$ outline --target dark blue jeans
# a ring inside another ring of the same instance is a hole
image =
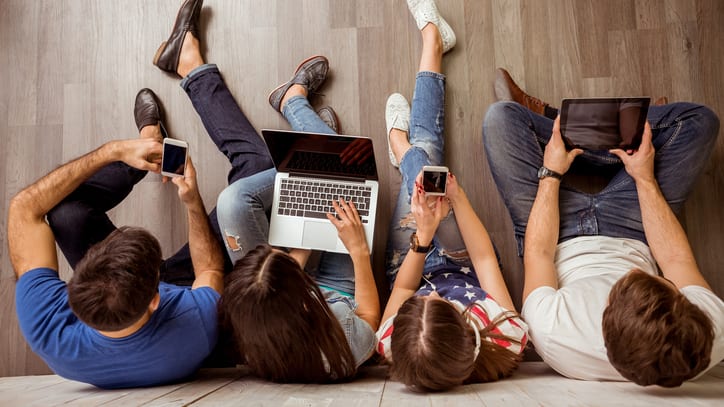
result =
[[[50,211],[47,217],[58,244],[73,269],[91,246],[101,241],[116,229],[106,212],[122,202],[135,186],[146,174],[121,162],[114,162],[101,169]],[[185,90],[212,140],[233,165],[228,176],[229,183],[270,168],[273,164],[265,144],[243,113],[228,89],[215,65],[203,65],[192,72],[182,81],[181,86]],[[195,277],[187,243],[177,253],[165,260],[161,268],[161,280],[178,285],[191,285]],[[214,208],[209,215],[213,231],[224,248]],[[227,271],[231,266],[230,260],[225,255]]]
[[[499,102],[489,108],[483,124],[483,139],[485,149],[494,180],[513,221],[515,236],[518,242],[518,254],[523,255],[523,240],[528,219],[538,188],[537,172],[543,161],[543,152],[552,132],[553,120],[536,114],[514,102]],[[651,106],[648,113],[655,150],[655,176],[665,198],[674,212],[678,214],[699,175],[707,163],[719,130],[719,120],[714,112],[704,106],[687,103],[675,103],[663,106]],[[646,243],[635,181],[628,175],[618,159],[607,154],[599,157],[587,155],[576,158],[584,165],[599,166],[606,163],[620,167],[606,187],[595,195],[580,191],[563,181],[559,197],[560,219],[559,242],[581,235],[601,235],[636,239]]]

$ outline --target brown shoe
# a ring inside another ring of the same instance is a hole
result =
[[[185,36],[187,32],[191,32],[194,37],[199,39],[198,21],[203,2],[203,0],[186,0],[180,8],[171,34],[167,41],[163,42],[158,49],[154,58],[153,63],[162,70],[177,74],[180,55]]]
[[[277,111],[281,113],[281,102],[284,96],[291,86],[295,84],[299,84],[305,87],[309,96],[317,90],[326,79],[329,68],[329,64],[326,57],[319,55],[308,58],[298,66],[290,80],[282,84],[271,92],[268,99],[271,106]]]
[[[339,134],[339,122],[336,113],[331,106],[323,106],[316,111],[317,115],[324,121],[327,126],[335,132]]]
[[[658,98],[654,101],[654,105],[656,106],[660,106],[668,104],[668,97],[664,96]]]
[[[535,113],[543,115],[545,114],[545,107],[549,104],[539,99],[525,93],[513,80],[509,73],[504,68],[497,68],[496,73],[496,77],[494,89],[497,100],[505,100],[514,101],[522,105]]]
[[[160,125],[161,134],[164,138],[168,136],[163,123],[163,116],[159,100],[153,91],[147,88],[143,88],[136,95],[134,110],[134,117],[139,133],[143,127],[151,125]]]

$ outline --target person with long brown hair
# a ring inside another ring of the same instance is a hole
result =
[[[299,249],[281,250],[267,246],[269,222],[276,170],[273,168],[235,182],[220,194],[218,202],[218,216],[221,229],[225,235],[226,249],[236,266],[226,278],[226,286],[220,302],[221,323],[232,332],[239,355],[256,376],[278,382],[332,382],[352,378],[359,366],[373,354],[376,342],[375,331],[379,323],[380,307],[370,259],[370,252],[360,216],[354,203],[341,197],[332,201],[335,216],[328,212],[327,217],[336,229],[349,254],[321,252],[317,267],[304,270],[311,251]],[[324,83],[328,70],[328,60],[322,56],[314,56],[301,62],[291,80],[277,87],[270,95],[270,104],[288,120],[294,130],[335,135],[336,119],[330,125],[311,108],[307,96]]]
[[[517,315],[502,275],[495,250],[488,234],[455,176],[448,175],[445,196],[428,196],[424,190],[421,169],[426,165],[441,165],[443,160],[443,137],[445,77],[442,73],[442,56],[455,45],[455,34],[439,13],[433,0],[408,0],[408,5],[421,31],[423,44],[412,109],[401,94],[394,94],[388,99],[386,114],[391,163],[400,169],[402,182],[390,233],[386,268],[392,291],[382,318],[383,323],[377,334],[380,340],[378,351],[391,365],[391,376],[417,391],[442,391],[466,383],[494,381],[510,375],[518,367],[527,339],[527,326]]]

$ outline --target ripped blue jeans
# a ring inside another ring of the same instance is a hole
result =
[[[410,236],[416,229],[415,220],[411,213],[410,201],[416,177],[425,165],[443,165],[444,153],[444,115],[445,75],[433,72],[418,72],[411,108],[409,140],[411,146],[400,161],[400,169],[402,180],[397,202],[393,215],[389,233],[386,257],[386,273],[391,288],[402,263],[409,250]],[[450,262],[460,266],[471,267],[469,257],[452,211],[441,222],[432,243],[433,247],[426,257],[425,271]]]
[[[248,252],[261,244],[267,244],[269,229],[269,218],[272,205],[276,168],[270,168],[247,177],[239,179],[231,184],[220,193],[217,202],[217,212],[219,224],[229,258],[234,263],[245,256]],[[354,295],[354,269],[350,256],[346,254],[322,252],[317,269],[308,270],[318,285],[349,295]],[[295,96],[288,100],[283,109],[283,114],[294,130],[330,134],[335,134],[315,112],[305,97]]]

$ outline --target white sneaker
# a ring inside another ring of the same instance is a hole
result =
[[[411,109],[409,104],[405,97],[398,93],[394,93],[389,96],[386,104],[386,108],[385,112],[387,132],[388,152],[391,164],[396,168],[399,168],[399,163],[393,153],[390,143],[390,133],[392,129],[398,129],[409,134],[410,122],[410,113]]]
[[[450,26],[440,14],[435,4],[434,0],[407,0],[408,7],[414,18],[419,29],[422,30],[428,22],[437,26],[443,43],[443,54],[452,49],[456,44],[456,37],[454,32]]]

